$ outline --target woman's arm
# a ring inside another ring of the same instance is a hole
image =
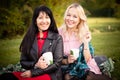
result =
[[[20,62],[23,68],[28,70],[28,69],[32,69],[34,67],[35,61],[34,60],[32,60],[32,58],[31,59],[29,54],[24,54],[24,53],[21,53]],[[33,57],[33,56],[32,57]]]
[[[90,32],[87,32],[83,39],[84,46],[83,50],[84,49],[83,51],[84,55],[84,57],[87,63],[92,57],[91,56],[91,55],[89,47],[89,43],[91,39],[91,35]]]
[[[84,43],[84,48],[83,52],[84,50],[83,54],[84,52],[84,57],[87,63],[91,58],[91,54],[89,48],[89,43]]]
[[[53,47],[55,49],[51,50],[55,52],[51,52],[53,53],[53,59],[54,57],[53,62],[54,60],[53,64],[49,65],[47,68],[43,69],[38,68],[34,69],[31,70],[32,76],[34,76],[43,74],[48,73],[46,74],[52,73],[59,69],[60,68],[63,57],[63,41],[61,36],[59,36],[56,40]]]

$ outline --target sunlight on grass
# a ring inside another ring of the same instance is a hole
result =
[[[105,23],[119,23],[120,21],[120,19],[114,18],[98,18],[94,17],[96,18],[91,17],[93,18],[88,18],[88,24],[93,24],[93,26],[95,22],[97,24],[98,23],[102,23],[100,24]]]
[[[103,32],[111,32],[120,31],[120,19],[114,18],[88,18],[88,24],[91,31],[92,32],[98,32],[96,33]]]

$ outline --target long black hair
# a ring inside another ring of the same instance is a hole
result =
[[[53,32],[58,33],[58,29],[57,28],[56,23],[51,10],[47,7],[43,5],[40,5],[42,6],[37,6],[39,7],[35,8],[33,15],[32,20],[30,27],[29,27],[27,32],[22,41],[19,49],[21,51],[19,52],[25,53],[29,53],[33,43],[35,39],[36,35],[39,31],[36,23],[36,20],[39,15],[40,12],[44,12],[50,17],[51,23],[48,29],[48,31],[49,31]]]

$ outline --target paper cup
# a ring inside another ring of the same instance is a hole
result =
[[[72,49],[70,50],[70,54],[71,54],[77,59],[79,56],[79,49]]]
[[[52,52],[45,52],[47,53],[43,53],[43,55],[42,55],[44,59],[47,63],[48,65],[53,64],[53,57]]]

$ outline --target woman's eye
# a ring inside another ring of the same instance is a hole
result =
[[[67,16],[70,16],[70,14],[67,14]]]
[[[77,16],[72,16],[75,18],[77,18]]]
[[[49,17],[50,16],[46,16],[47,20]]]
[[[42,19],[42,17],[38,17],[38,19]]]

